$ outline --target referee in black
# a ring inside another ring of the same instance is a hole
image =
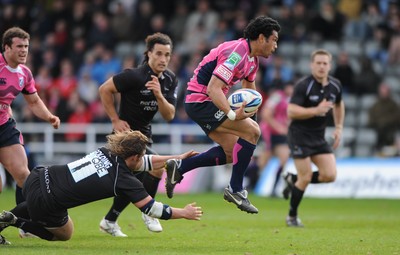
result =
[[[101,100],[106,112],[111,120],[114,131],[122,131],[131,129],[140,131],[149,138],[149,145],[146,152],[148,154],[157,154],[150,148],[152,143],[152,137],[151,122],[158,110],[165,121],[171,121],[174,117],[177,98],[176,90],[178,82],[174,73],[167,69],[171,57],[173,45],[169,36],[161,33],[155,33],[146,38],[146,48],[142,65],[137,68],[127,69],[109,79],[99,87],[99,92]],[[117,223],[117,219],[119,215],[127,206],[130,202],[120,197],[115,197],[112,207],[104,218],[100,223],[100,230],[114,236],[125,237],[126,235],[121,230]],[[154,198],[157,192],[158,186],[164,170],[162,168],[157,171],[141,173],[138,177],[142,182],[147,192]],[[162,232],[162,227],[159,221],[144,214],[141,215],[148,229],[154,232]],[[118,114],[114,102],[114,95],[118,93],[121,95],[119,110]]]
[[[328,75],[331,68],[332,55],[326,50],[320,49],[315,51],[311,55],[311,75],[300,80],[295,86],[294,93],[288,106],[288,116],[291,120],[288,132],[288,142],[297,172],[297,176],[286,172],[284,176],[287,186],[284,190],[283,196],[287,199],[291,192],[289,213],[286,219],[287,226],[294,227],[303,227],[303,225],[298,217],[298,209],[304,193],[309,183],[322,183],[333,182],[336,178],[336,160],[332,149],[336,149],[339,145],[342,133],[345,111],[345,107],[342,98],[342,85],[338,80]],[[325,132],[328,120],[333,115],[335,129],[332,139],[332,143],[328,143],[325,139]],[[317,166],[318,171],[312,172],[312,162]]]

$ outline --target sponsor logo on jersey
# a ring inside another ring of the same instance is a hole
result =
[[[0,78],[0,85],[5,85],[6,83],[6,78]]]
[[[228,69],[233,70],[235,66],[239,63],[242,58],[238,53],[234,52],[230,54],[228,58],[224,63],[224,64]]]
[[[143,89],[145,90],[140,90],[140,94],[145,95],[146,96],[151,94],[152,92],[152,91],[148,89]]]
[[[223,65],[221,65],[216,69],[216,73],[222,77],[225,81],[229,81],[231,78],[233,74],[228,68]]]
[[[19,86],[22,87],[23,87],[24,83],[24,80],[21,76],[19,79]]]
[[[252,65],[250,68],[249,73],[248,71],[247,76],[253,71],[255,67]]]
[[[310,95],[309,98],[309,100],[313,102],[317,102],[319,100],[319,96],[317,95]]]

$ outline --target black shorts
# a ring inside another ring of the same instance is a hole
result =
[[[185,103],[185,109],[188,116],[200,126],[207,135],[214,130],[224,122],[227,118],[226,114],[217,107],[216,107],[214,103],[210,101],[207,101],[199,103]]]
[[[271,135],[270,140],[271,144],[271,148],[274,148],[279,145],[283,145],[287,144],[287,136],[285,135]]]
[[[24,144],[22,134],[16,127],[16,122],[13,118],[9,118],[7,122],[0,126],[0,147],[4,147],[16,144]]]
[[[333,153],[332,147],[329,145],[325,139],[324,132],[306,132],[298,130],[289,129],[288,136],[288,143],[291,153],[291,157],[296,158],[304,158],[320,154],[326,154]]]
[[[68,221],[68,213],[67,209],[62,208],[58,208],[54,206],[49,206],[42,193],[43,192],[41,188],[38,168],[34,168],[28,177],[24,185],[23,190],[23,194],[26,199],[28,211],[32,221],[39,223],[47,228],[55,228],[64,226]]]

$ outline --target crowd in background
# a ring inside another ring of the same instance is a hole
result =
[[[279,45],[321,45],[326,42],[339,46],[339,51],[334,56],[335,63],[333,73],[343,84],[345,93],[358,95],[369,94],[377,94],[379,85],[385,81],[385,77],[400,69],[400,5],[398,1],[388,0],[336,0],[332,1],[294,0],[169,0],[116,0],[112,1],[100,0],[87,1],[83,0],[36,0],[0,0],[0,32],[2,33],[11,26],[19,26],[31,34],[30,51],[27,65],[33,72],[41,98],[53,113],[59,116],[63,123],[108,123],[109,121],[99,100],[97,88],[108,78],[126,68],[137,66],[143,61],[144,40],[146,36],[155,32],[162,32],[170,35],[174,43],[174,49],[169,68],[179,77],[178,108],[174,123],[190,123],[182,108],[183,96],[187,82],[205,53],[223,41],[228,41],[242,37],[243,29],[251,19],[259,15],[268,15],[278,20],[282,27],[277,51],[273,57],[262,60],[257,78],[257,86],[267,99],[270,90],[293,82],[303,75],[301,69],[303,65],[298,54],[289,55],[289,49]],[[37,120],[23,105],[23,100],[15,100],[13,108],[17,121],[29,122]],[[356,56],[340,47],[347,41],[372,46]],[[78,134],[72,134],[61,138],[67,141],[79,141],[84,138]]]

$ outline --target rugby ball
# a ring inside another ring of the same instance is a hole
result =
[[[258,91],[251,89],[239,89],[235,91],[228,97],[228,101],[230,105],[232,110],[236,110],[236,109],[240,108],[243,102],[246,101],[246,105],[244,111],[248,113],[256,111],[260,106],[262,103],[262,96]]]

